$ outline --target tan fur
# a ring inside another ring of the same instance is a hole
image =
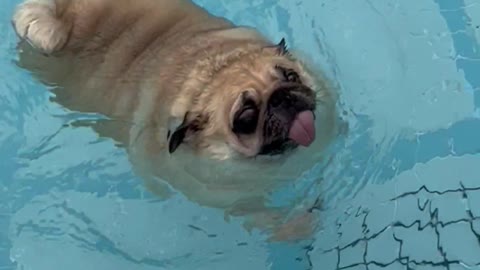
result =
[[[165,195],[164,180],[193,200],[203,205],[225,209],[229,213],[253,216],[257,227],[271,228],[279,220],[267,218],[279,214],[265,206],[265,193],[281,182],[297,178],[304,171],[320,160],[318,152],[328,143],[334,129],[333,110],[334,99],[325,80],[319,73],[314,75],[297,59],[281,55],[271,48],[273,44],[253,29],[234,26],[224,19],[215,17],[187,0],[28,0],[19,6],[13,18],[13,24],[20,38],[25,41],[20,47],[20,66],[32,71],[41,81],[52,86],[56,101],[70,109],[85,112],[97,112],[108,116],[111,120],[96,123],[94,128],[100,135],[113,138],[126,147],[137,172],[145,179],[147,185],[152,191]],[[241,141],[233,135],[230,129],[232,114],[238,106],[239,97],[247,88],[258,102],[265,102],[274,88],[278,75],[272,70],[276,63],[296,69],[306,84],[317,91],[317,97],[322,103],[318,119],[322,126],[314,146],[293,155],[275,158],[253,159],[261,143],[261,134],[254,134]],[[170,156],[167,150],[167,134],[170,121],[181,121],[187,112],[201,121],[203,130],[199,136],[193,136],[185,147]]]

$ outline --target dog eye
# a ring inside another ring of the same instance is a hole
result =
[[[280,66],[276,66],[276,69],[279,70],[286,81],[291,82],[297,83],[300,82],[300,77],[298,73],[292,69],[288,69]]]
[[[288,82],[299,82],[300,80],[298,73],[292,70],[287,70],[284,74],[285,77]]]
[[[250,134],[254,133],[256,129],[259,116],[259,112],[255,104],[252,102],[254,104],[246,103],[243,108],[236,113],[234,119],[232,132],[239,134]]]

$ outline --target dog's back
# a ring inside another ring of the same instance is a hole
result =
[[[134,89],[140,89],[139,83],[150,79],[155,71],[158,77],[167,77],[173,74],[167,70],[158,70],[159,66],[174,67],[177,60],[184,58],[178,49],[196,34],[204,31],[231,27],[230,23],[220,18],[214,17],[188,0],[34,0],[28,0],[18,8],[13,20],[16,30],[25,42],[21,46],[19,65],[33,73],[44,83],[58,87],[60,91],[55,91],[56,101],[70,109],[89,112],[93,111],[117,118],[125,118],[133,110],[136,93]]]

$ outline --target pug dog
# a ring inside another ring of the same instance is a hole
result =
[[[322,151],[333,137],[335,124],[334,109],[335,98],[330,84],[321,72],[315,72],[301,59],[300,54],[289,51],[284,38],[279,42],[271,42],[255,29],[235,25],[226,19],[215,16],[188,0],[27,0],[18,6],[13,16],[12,24],[20,39],[18,65],[27,70],[52,89],[55,101],[74,111],[99,113],[109,118],[90,124],[99,135],[113,139],[127,151],[136,171],[144,181],[149,190],[161,196],[170,196],[175,189],[200,205],[224,209],[227,216],[244,216],[250,227],[270,230],[280,238],[310,234],[307,229],[292,229],[289,225],[303,228],[306,223],[298,220],[312,220],[302,213],[293,219],[288,207],[270,206],[268,194],[282,183],[296,179],[322,159]]]

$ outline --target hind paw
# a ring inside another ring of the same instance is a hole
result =
[[[30,43],[33,47],[46,54],[50,54],[60,50],[66,44],[68,37],[68,28],[56,15],[55,2],[52,0],[29,0],[18,7],[13,17],[12,22],[14,28],[20,38]]]

